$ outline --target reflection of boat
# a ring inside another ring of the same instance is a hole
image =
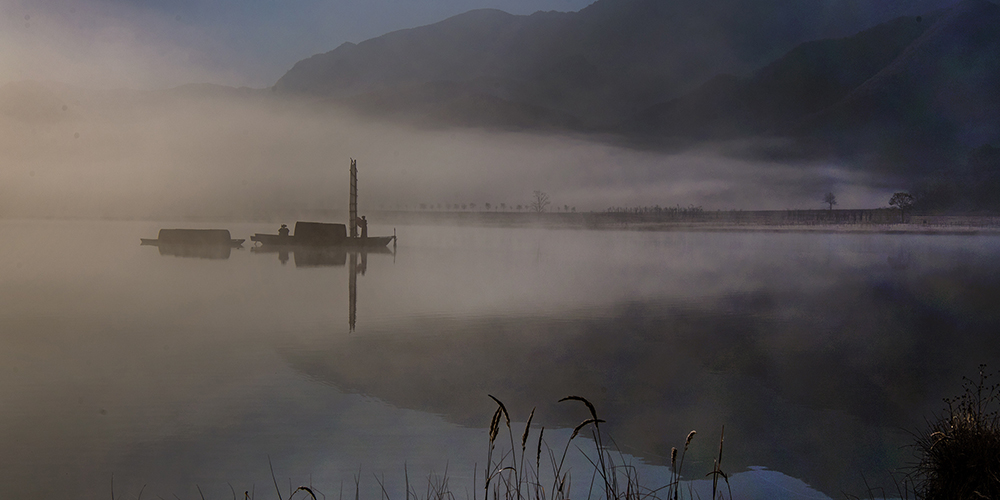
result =
[[[348,265],[349,311],[349,326],[351,331],[355,331],[357,312],[357,279],[359,275],[366,275],[369,254],[383,254],[395,256],[395,252],[383,246],[370,248],[350,249],[340,246],[321,246],[278,244],[251,247],[250,252],[256,254],[277,254],[278,258],[282,265],[286,264],[290,258],[289,253],[293,254],[295,268],[338,267]]]
[[[308,246],[278,244],[256,247],[251,247],[250,252],[258,254],[277,254],[279,260],[283,264],[289,260],[289,253],[293,254],[295,267],[336,267],[345,266],[347,261],[347,254],[345,249],[340,247]]]
[[[245,239],[232,239],[229,231],[224,229],[160,229],[157,239],[141,238],[141,245],[157,246],[161,255],[215,259],[228,259],[232,248],[240,247]]]
[[[350,191],[349,218],[350,234],[348,234],[348,225],[332,223],[306,222],[300,221],[296,222],[293,235],[288,234],[287,228],[283,225],[280,234],[266,234],[258,233],[251,236],[251,240],[262,246],[341,247],[348,249],[369,249],[386,247],[390,243],[396,239],[395,235],[391,236],[368,237],[367,232],[367,220],[363,217],[359,219],[357,215],[357,173],[356,160],[351,159],[350,168]],[[360,236],[358,232],[359,224],[362,228]]]
[[[278,244],[251,247],[250,252],[257,254],[277,254],[279,260],[283,263],[288,261],[291,253],[294,260],[295,267],[338,267],[347,265],[348,250],[354,255],[355,250],[341,246],[321,246]],[[378,247],[360,249],[360,253],[365,256],[369,254],[383,254],[392,255],[393,251],[383,245]]]

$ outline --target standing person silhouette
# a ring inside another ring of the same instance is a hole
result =
[[[358,223],[361,229],[361,238],[365,240],[368,236],[368,226],[367,221],[365,216],[362,216]]]
[[[282,224],[279,230],[278,231],[278,236],[281,237],[285,237],[289,236],[289,230],[286,224]]]

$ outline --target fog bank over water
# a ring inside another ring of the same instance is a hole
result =
[[[267,219],[301,210],[342,209],[347,205],[347,166],[351,157],[359,160],[362,211],[456,204],[476,204],[476,208],[527,205],[535,189],[549,193],[554,207],[576,207],[578,211],[603,210],[612,206],[700,206],[706,209],[822,209],[822,195],[829,191],[836,193],[840,209],[884,206],[894,186],[888,181],[836,165],[782,163],[723,154],[746,145],[722,145],[674,153],[631,150],[584,136],[443,128],[422,130],[366,120],[326,103],[278,99],[267,91],[200,85],[161,91],[90,91],[62,85],[19,82],[0,87],[0,144],[1,217],[101,217],[124,218],[216,217]]]

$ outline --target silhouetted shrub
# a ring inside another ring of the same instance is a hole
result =
[[[947,406],[946,413],[930,423],[929,429],[919,436],[916,445],[919,461],[913,478],[916,496],[927,500],[948,499],[952,500],[971,499],[1000,499],[1000,416],[996,407],[1000,399],[997,384],[986,385],[990,375],[985,372],[985,365],[980,365],[979,381],[964,378],[965,393],[953,399],[945,399]]]

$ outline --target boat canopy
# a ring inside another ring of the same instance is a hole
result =
[[[329,223],[307,222],[298,221],[295,225],[294,234],[295,240],[302,243],[313,242],[340,242],[346,239],[347,235],[346,224]]]

